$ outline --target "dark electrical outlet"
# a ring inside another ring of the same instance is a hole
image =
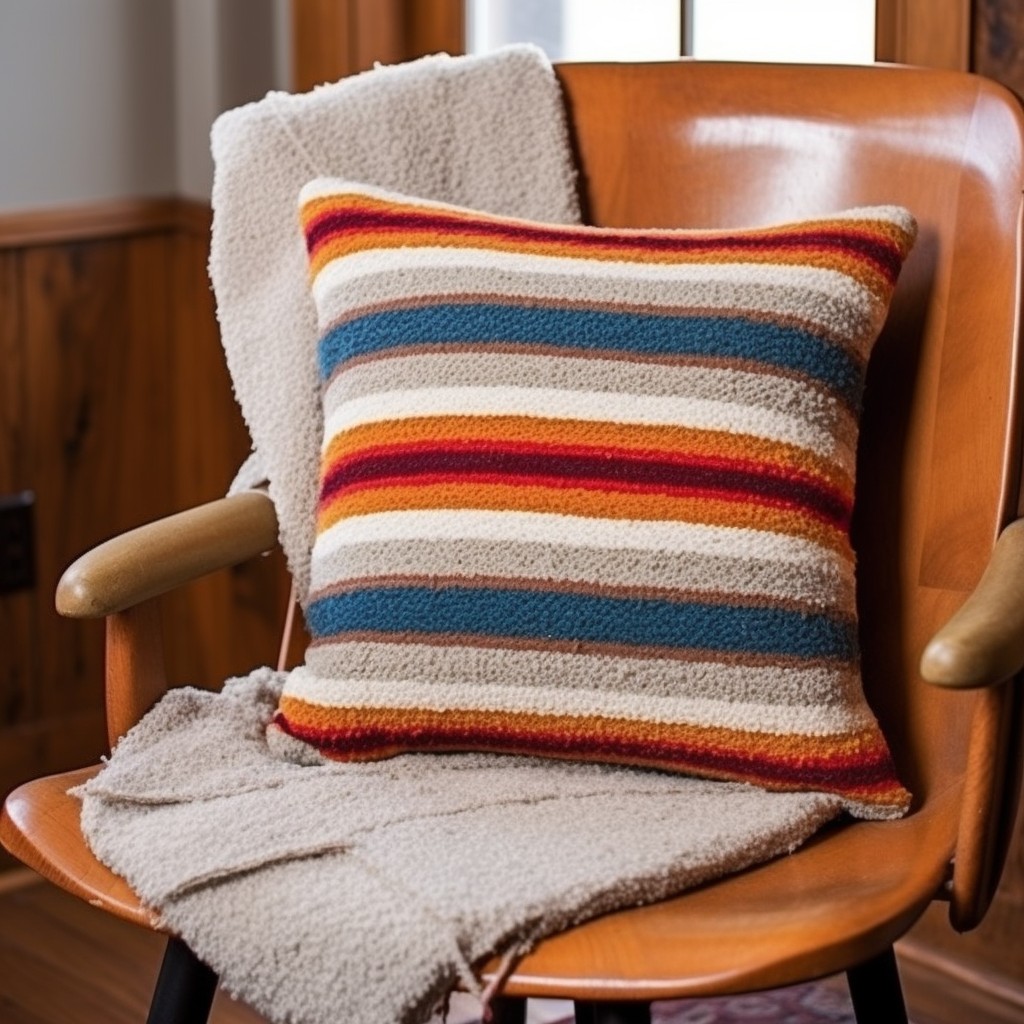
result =
[[[34,525],[33,519],[35,495],[28,490],[17,494],[0,496],[0,594],[31,588],[35,585]]]

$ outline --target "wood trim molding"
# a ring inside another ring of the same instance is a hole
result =
[[[0,249],[8,249],[177,230],[203,234],[209,234],[212,216],[209,205],[199,201],[176,197],[123,199],[63,207],[51,207],[4,213],[0,210]]]
[[[956,70],[969,70],[971,55],[971,27],[972,9],[971,0],[876,0],[876,59],[882,61]]]

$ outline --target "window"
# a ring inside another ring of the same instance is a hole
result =
[[[683,51],[699,59],[722,60],[838,63],[871,63],[875,58],[875,0],[466,0],[467,51],[479,54],[511,42],[534,42],[553,60],[672,60]],[[685,51],[682,45],[684,23],[686,39]]]
[[[670,60],[678,57],[681,50],[681,0],[467,0],[467,51],[479,54],[511,42],[532,42],[540,46],[552,60]]]
[[[875,58],[875,0],[698,0],[687,0],[687,52],[699,59],[722,60],[832,63],[871,63]]]

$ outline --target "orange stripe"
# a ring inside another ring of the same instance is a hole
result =
[[[461,233],[457,236],[447,236],[434,231],[405,230],[388,232],[361,230],[326,240],[310,258],[310,272],[313,279],[330,262],[359,252],[420,248],[472,249],[521,254],[531,256],[628,263],[636,265],[698,265],[707,264],[784,265],[836,271],[856,281],[880,299],[887,299],[892,290],[891,282],[863,258],[814,245],[742,250],[732,247],[702,249],[696,252],[668,252],[658,249],[625,249],[619,244],[579,241],[568,243],[541,241],[519,242],[483,234]]]
[[[823,737],[758,733],[715,727],[586,716],[560,716],[524,712],[454,709],[440,711],[420,708],[326,707],[284,694],[278,708],[288,723],[300,731],[324,734],[354,733],[382,726],[407,735],[407,745],[380,749],[363,757],[390,756],[416,747],[427,737],[458,732],[481,735],[481,749],[500,748],[500,735],[535,736],[541,740],[576,735],[590,740],[677,747],[696,756],[721,752],[754,762],[747,777],[761,782],[757,762],[813,769],[834,766],[837,773],[867,763],[888,761],[887,749],[878,729],[870,727],[854,732]],[[902,803],[907,795],[895,782],[861,788],[859,797],[873,803]],[[656,758],[655,766],[672,767],[670,759]],[[529,753],[528,743],[515,752]]]
[[[337,460],[371,449],[422,443],[445,445],[479,441],[496,443],[517,442],[576,448],[583,452],[605,452],[612,455],[623,453],[646,457],[684,456],[714,457],[732,461],[754,462],[783,469],[823,482],[852,499],[853,482],[838,464],[793,444],[728,432],[681,427],[640,425],[507,415],[487,416],[452,416],[414,417],[364,424],[336,433],[325,450],[320,467],[324,474]]]
[[[378,232],[363,228],[324,243],[310,259],[313,275],[332,259],[362,249],[413,246],[476,248],[585,259],[624,260],[628,262],[668,264],[707,263],[771,263],[813,266],[844,272],[872,290],[877,296],[888,297],[893,287],[867,257],[841,253],[812,241],[805,246],[793,246],[794,237],[832,231],[887,241],[905,256],[910,247],[908,236],[898,225],[872,219],[854,220],[826,219],[740,231],[725,229],[705,231],[639,230],[566,226],[557,228],[564,238],[564,242],[496,240],[490,233],[476,236],[464,231],[449,236],[435,230],[400,229]],[[533,222],[455,209],[437,209],[358,194],[344,193],[311,200],[302,206],[300,217],[304,229],[320,216],[347,210],[442,216],[456,224],[471,227],[475,224],[536,226]],[[681,236],[713,246],[718,239],[724,240],[720,248],[697,252],[667,253],[642,247],[645,238]],[[786,247],[751,250],[729,245],[727,239],[738,235],[770,241],[775,238],[788,239]],[[624,251],[623,242],[637,241],[638,248]]]
[[[675,497],[658,494],[641,494],[595,489],[530,485],[482,484],[454,482],[412,486],[376,486],[343,493],[319,510],[317,530],[322,533],[343,518],[392,511],[460,509],[539,512],[602,519],[691,522],[715,526],[747,528],[796,536],[832,550],[852,561],[852,552],[844,533],[802,513],[741,501],[728,501],[699,497]]]

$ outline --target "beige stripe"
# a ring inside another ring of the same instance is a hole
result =
[[[339,432],[361,425],[416,417],[524,415],[553,420],[573,420],[656,426],[674,426],[752,436],[802,447],[821,457],[838,461],[841,456],[832,433],[785,411],[762,406],[749,406],[732,401],[690,397],[600,393],[536,387],[457,387],[452,386],[375,392],[353,400],[324,405],[324,450]]]
[[[670,593],[679,591],[695,594],[732,593],[750,598],[765,597],[813,611],[824,609],[854,611],[852,568],[824,552],[818,561],[801,565],[770,558],[770,541],[762,559],[557,545],[506,540],[384,540],[341,547],[326,553],[314,552],[311,586],[314,593],[334,584],[364,577],[425,575],[438,579],[450,576],[514,578],[538,580],[543,588],[547,581],[565,581],[609,588],[641,588]]]
[[[544,684],[526,678],[522,665],[496,685],[481,684],[478,680],[468,679],[455,667],[441,678],[390,674],[360,678],[343,669],[340,675],[320,676],[312,667],[295,670],[288,682],[289,696],[323,707],[360,707],[417,708],[436,711],[468,710],[552,715],[560,717],[595,717],[736,729],[759,733],[816,736],[853,732],[872,726],[872,718],[863,700],[826,700],[786,703],[764,699],[764,693],[747,700],[694,694],[681,680],[673,692],[657,694],[648,689],[622,689],[567,685],[565,678],[549,677]]]
[[[806,539],[761,530],[671,521],[640,521],[587,518],[552,513],[461,509],[427,509],[409,511],[399,510],[355,516],[340,521],[318,536],[313,557],[326,556],[345,545],[391,540],[435,539],[440,540],[470,539],[525,542],[627,551],[645,551],[673,555],[688,554],[759,560],[769,556],[775,561],[813,568],[825,556],[852,567],[837,554]]]
[[[513,294],[541,300],[629,303],[681,310],[714,309],[721,314],[768,311],[815,325],[816,329],[853,343],[864,356],[863,342],[879,328],[885,307],[872,292],[844,273],[795,265],[728,263],[706,264],[642,264],[637,262],[570,258],[461,248],[424,248],[373,249],[331,261],[322,268],[312,286],[322,331],[343,317],[379,304],[431,296]],[[849,337],[850,325],[856,325],[856,337]]]
[[[356,642],[396,644],[414,644],[443,648],[551,652],[602,657],[687,663],[704,662],[750,668],[811,669],[817,668],[835,669],[848,664],[845,659],[824,657],[808,658],[796,655],[768,654],[757,652],[707,650],[696,648],[681,648],[651,645],[647,646],[534,637],[507,637],[453,632],[444,634],[362,630],[348,632],[341,636],[313,640],[307,649],[307,665],[315,666],[314,658],[336,646]]]
[[[814,666],[732,664],[718,659],[637,658],[624,655],[582,653],[501,646],[463,647],[440,643],[391,643],[367,639],[318,644],[310,650],[309,665],[317,674],[349,677],[366,681],[390,678],[459,680],[468,685],[500,687],[512,684],[550,686],[554,680],[559,686],[608,692],[647,694],[663,698],[685,693],[689,697],[711,700],[786,704],[796,706],[856,698],[861,689],[856,665]]]
[[[599,393],[691,397],[708,400],[716,399],[776,410],[814,425],[820,432],[839,435],[849,442],[855,435],[855,422],[845,406],[807,383],[764,371],[753,373],[735,369],[703,366],[666,367],[609,360],[493,352],[407,354],[346,367],[336,374],[325,393],[324,402],[328,408],[375,392],[457,385],[471,387],[512,387],[527,383],[532,387]]]

